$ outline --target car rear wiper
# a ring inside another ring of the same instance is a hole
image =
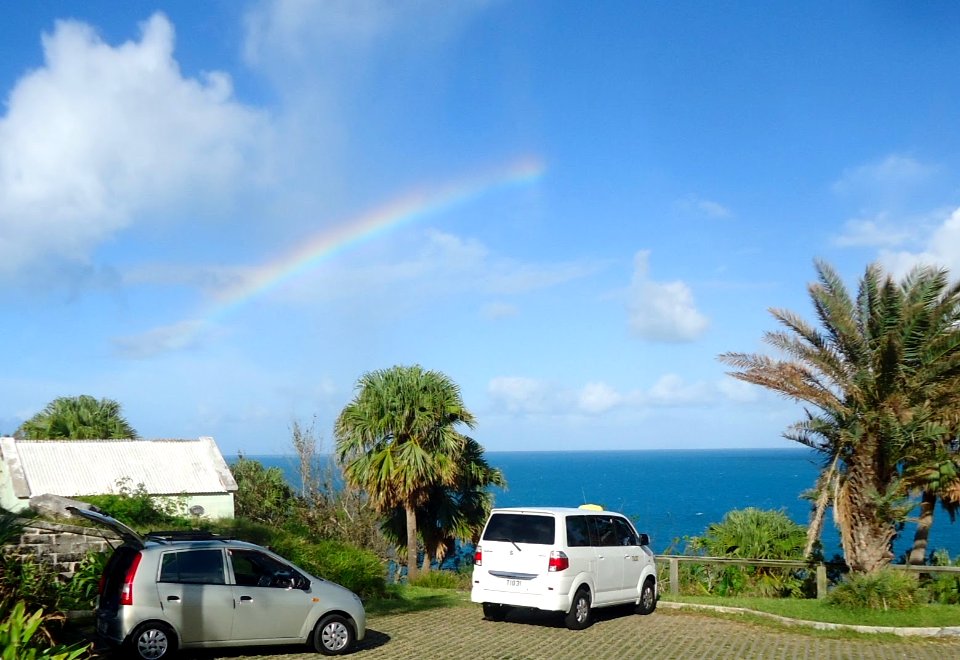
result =
[[[493,540],[502,541],[506,541],[511,543],[517,550],[518,551],[522,552],[522,551],[518,544],[510,538],[505,536],[502,536],[499,538]]]

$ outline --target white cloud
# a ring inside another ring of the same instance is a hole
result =
[[[668,408],[699,406],[713,406],[726,402],[739,403],[752,403],[761,399],[758,391],[750,386],[727,377],[716,381],[703,381],[687,382],[678,374],[668,373],[659,377],[650,387],[622,391],[604,381],[593,381],[576,388],[527,377],[514,376],[493,378],[488,385],[488,394],[495,409],[511,415],[568,417],[572,415],[588,417],[602,415],[616,410],[639,411]]]
[[[914,267],[920,265],[930,265],[946,267],[956,276],[960,271],[960,208],[957,208],[941,221],[925,242],[925,247],[918,252],[885,250],[880,253],[879,259],[890,272],[897,276],[902,276]]]
[[[834,239],[834,243],[840,247],[891,247],[900,245],[911,238],[911,233],[903,228],[897,227],[890,221],[887,213],[880,213],[872,218],[851,219],[845,223],[843,233]]]
[[[733,213],[728,207],[716,201],[700,198],[695,195],[690,195],[678,201],[675,205],[682,210],[689,213],[694,213],[717,219],[733,217]]]
[[[416,49],[446,40],[459,29],[464,21],[487,3],[481,0],[464,0],[454,3],[432,0],[396,0],[392,2],[381,2],[374,0],[326,0],[322,2],[307,0],[266,0],[255,5],[247,14],[244,56],[251,65],[268,67],[280,61],[301,66],[324,66],[325,62],[316,62],[319,52],[341,55],[343,59],[376,47],[383,47],[388,39],[397,38],[402,42],[396,50],[400,55],[404,49]]]
[[[558,392],[547,383],[533,378],[504,376],[492,379],[488,386],[488,394],[496,406],[505,410],[510,413],[535,414],[553,412],[558,404]]]
[[[722,396],[731,401],[741,403],[752,403],[760,400],[760,386],[755,385],[729,377],[717,382],[717,387]]]
[[[707,318],[696,309],[691,291],[683,281],[667,282],[657,282],[649,278],[649,251],[639,251],[635,257],[635,270],[630,287],[628,304],[630,329],[636,336],[650,341],[677,342],[693,341],[705,332],[709,323]]]
[[[611,386],[605,383],[599,382],[595,382],[586,384],[579,393],[578,400],[578,408],[587,413],[595,414],[604,412],[613,408],[623,403],[624,397],[620,394]]]
[[[226,200],[231,192],[248,186],[266,171],[257,163],[267,163],[271,124],[265,116],[235,101],[229,76],[213,70],[195,78],[183,77],[173,56],[174,30],[165,16],[157,14],[141,25],[141,38],[115,47],[105,44],[89,25],[71,21],[57,22],[54,32],[43,36],[45,65],[22,76],[9,95],[6,114],[0,118],[0,269],[11,273],[38,259],[54,257],[83,262],[98,245],[146,215],[168,218],[178,206],[202,207],[214,200]]]
[[[192,348],[198,344],[199,335],[205,328],[205,322],[198,320],[189,320],[166,326],[152,329],[139,335],[113,338],[112,342],[117,353],[124,358],[141,359],[150,357],[170,351],[178,351]]]
[[[650,403],[664,406],[673,406],[699,403],[711,401],[715,395],[711,388],[704,383],[686,383],[678,374],[665,374],[658,379],[645,395]]]
[[[878,193],[887,194],[893,191],[902,191],[926,181],[936,168],[922,163],[911,157],[895,154],[891,154],[880,160],[844,170],[841,176],[833,185],[834,192],[841,194],[867,195],[872,196]]]
[[[492,320],[497,320],[516,316],[520,313],[517,306],[509,303],[501,302],[492,302],[483,306],[481,310],[481,314],[485,319]]]

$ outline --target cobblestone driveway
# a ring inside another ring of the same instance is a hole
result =
[[[412,658],[435,659],[560,659],[685,658],[798,658],[941,659],[960,657],[960,639],[907,639],[871,638],[841,639],[682,611],[660,610],[650,616],[638,616],[623,610],[597,610],[595,624],[581,632],[566,630],[558,619],[537,613],[511,613],[506,622],[499,623],[483,620],[479,607],[468,606],[375,617],[369,619],[367,637],[350,659],[365,660]],[[291,660],[315,660],[322,656],[296,648],[270,651],[186,653],[181,657],[208,660],[216,658]]]

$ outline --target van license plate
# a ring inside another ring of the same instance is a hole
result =
[[[516,579],[508,579],[507,581],[507,585],[511,587],[515,587],[519,588],[521,585],[521,581]]]

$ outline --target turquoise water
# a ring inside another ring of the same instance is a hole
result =
[[[664,553],[685,536],[701,535],[710,523],[719,521],[730,510],[750,507],[784,510],[794,521],[807,525],[811,504],[799,496],[814,485],[820,468],[815,453],[805,449],[725,449],[719,450],[571,451],[559,452],[487,452],[488,462],[504,471],[509,487],[505,490],[495,489],[497,507],[530,505],[573,506],[591,502],[625,514],[635,521],[639,531],[649,533],[654,551]],[[930,540],[930,548],[946,548],[952,556],[960,555],[960,526],[951,523],[946,513],[938,509]],[[281,466],[293,486],[299,485],[294,458],[286,456],[249,456],[268,466]],[[840,552],[839,536],[829,518],[823,532],[824,553],[828,557]],[[909,522],[894,547],[897,558],[910,547],[915,526]]]

